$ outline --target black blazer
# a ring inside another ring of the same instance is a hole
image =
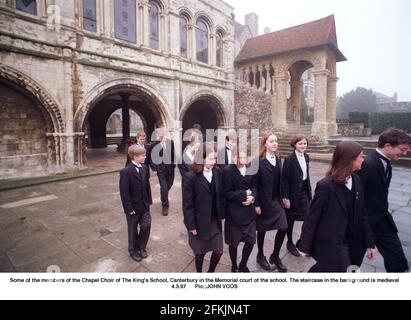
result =
[[[375,238],[379,235],[384,221],[388,221],[392,226],[394,230],[398,232],[396,225],[391,215],[388,210],[389,209],[388,196],[391,176],[387,181],[384,167],[379,154],[375,149],[369,156],[367,156],[363,164],[362,169],[359,173],[362,181],[365,193],[365,206]]]
[[[301,190],[303,182],[303,172],[301,168],[296,155],[293,151],[291,154],[284,159],[282,174],[282,186],[283,196],[291,201],[291,206],[298,201],[296,201],[297,191]],[[312,201],[312,193],[310,179],[309,168],[309,164],[310,160],[308,155],[304,153],[307,166],[307,174],[308,190],[309,200]]]
[[[229,224],[239,226],[247,225],[256,219],[255,207],[255,203],[247,207],[242,204],[247,199],[246,190],[251,189],[253,198],[257,199],[257,175],[246,175],[244,178],[235,164],[232,164],[225,167],[223,171],[223,179],[224,193],[226,204],[226,223]]]
[[[175,148],[173,140],[167,139],[165,141],[166,147],[167,163],[161,162],[163,163],[156,163],[155,158],[152,153],[152,155],[151,155],[154,168],[155,171],[161,170],[165,170],[166,172],[174,169],[176,165],[175,164]],[[165,156],[164,151],[160,144],[160,141],[154,141],[151,150],[154,154],[154,155],[157,154],[161,157]]]
[[[183,205],[184,223],[188,231],[197,230],[198,237],[205,240],[210,238],[210,225],[213,213],[212,212],[212,195],[208,181],[205,178],[202,173],[189,172],[186,176],[186,181],[183,188]],[[217,213],[219,221],[220,229],[222,229],[221,224],[221,220],[225,218],[224,199],[223,194],[222,175],[221,171],[217,166],[212,170],[216,188],[217,204]]]
[[[267,159],[259,159],[258,184],[258,196],[256,200],[256,206],[260,206],[262,211],[262,216],[266,212],[271,214],[277,210],[273,205],[273,181],[274,179],[272,166]],[[282,178],[281,159],[276,155],[276,165],[279,169],[278,189],[279,191],[278,197],[280,200],[283,198],[282,183]]]
[[[309,214],[304,222],[300,239],[297,245],[298,249],[313,256],[321,265],[338,265],[339,253],[344,243],[349,217],[345,202],[344,194],[340,187],[328,177],[319,181],[316,188],[314,199],[311,205]],[[362,186],[361,180],[356,174],[352,174],[355,186],[356,194],[354,209],[353,241],[350,248],[350,257],[353,264],[357,265],[361,265],[364,253],[363,248],[374,248],[374,243],[367,215],[364,210],[364,192]]]
[[[218,166],[222,169],[229,165],[228,148],[226,147],[219,149],[217,153],[217,160],[219,161]],[[221,161],[224,161],[222,164]]]
[[[151,190],[149,181],[148,168],[143,164],[140,170],[140,174],[138,174],[136,169],[132,163],[120,171],[120,180],[119,182],[120,194],[123,207],[125,213],[128,214],[134,210],[137,214],[141,214],[148,210],[152,202]]]

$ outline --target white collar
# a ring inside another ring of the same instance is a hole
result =
[[[384,159],[385,160],[390,161],[389,157],[382,153],[378,147],[376,150]]]
[[[352,190],[353,181],[352,176],[349,176],[346,180],[345,186],[350,190]]]
[[[137,163],[133,160],[134,161],[131,161],[133,164],[139,168],[143,167],[142,166],[141,164]]]
[[[266,152],[266,158],[269,159],[275,159],[276,157],[276,155],[274,154],[272,154],[268,152]]]
[[[295,150],[295,155],[296,153],[297,157],[304,157],[304,153],[300,153],[299,151]]]

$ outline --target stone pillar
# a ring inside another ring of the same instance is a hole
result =
[[[164,53],[168,51],[168,29],[167,27],[168,23],[166,23],[167,16],[163,13],[161,13],[160,16],[160,23],[159,21],[160,27],[160,50]]]
[[[291,88],[291,103],[292,107],[293,119],[297,124],[301,124],[301,94],[302,86],[303,84],[301,80],[294,80],[290,82]]]
[[[150,20],[149,11],[150,7],[149,4],[144,4],[143,9],[143,22],[142,20],[143,26],[143,46],[148,47],[150,47]]]
[[[129,99],[130,95],[128,94],[120,94],[120,95],[122,99],[122,141],[121,145],[119,149],[120,152],[124,152],[127,151],[128,144],[130,140],[130,124],[129,103]]]
[[[250,70],[251,69],[247,68],[245,70],[245,83],[249,88],[250,86]]]
[[[197,54],[196,37],[196,28],[194,25],[190,25],[189,30],[191,30],[190,36],[191,42],[191,54],[189,57],[190,59],[195,60],[197,59]]]
[[[327,113],[328,135],[331,136],[336,135],[338,131],[338,127],[336,121],[337,116],[336,107],[336,103],[337,87],[338,77],[332,76],[331,75],[328,79],[327,102]]]
[[[312,135],[316,136],[325,143],[328,137],[327,112],[327,90],[329,70],[316,70],[314,73],[315,78],[314,117],[314,122],[312,126]]]
[[[276,88],[276,95],[274,95],[273,100],[275,100],[275,106],[272,112],[274,130],[282,132],[287,129],[287,96],[286,92],[287,90],[287,86],[289,79],[287,75],[275,77],[274,76]]]
[[[212,66],[216,66],[216,49],[215,51],[216,45],[216,37],[214,34],[210,34],[209,39],[209,47],[208,51],[209,59],[209,64]]]
[[[262,78],[264,83],[263,86],[263,91],[267,93],[268,92],[270,91],[269,84],[270,83],[269,78],[269,68],[268,70],[267,65],[263,65],[262,69],[262,73],[263,77]],[[264,73],[266,74],[266,78],[264,78]]]
[[[256,81],[257,83],[256,79],[257,81],[257,75],[258,67],[256,66],[252,66],[253,78],[253,83],[252,87],[255,89],[257,88]]]

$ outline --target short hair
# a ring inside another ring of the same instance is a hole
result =
[[[393,147],[395,147],[403,144],[411,146],[411,138],[407,133],[406,131],[400,129],[394,128],[387,128],[380,136],[378,142],[378,147],[380,148],[384,148],[386,144],[390,144]]]
[[[134,156],[139,156],[145,154],[146,154],[146,152],[145,148],[141,147],[137,145],[131,145],[128,149],[128,154],[131,160],[133,160]]]
[[[146,137],[146,133],[143,131],[138,131],[136,135],[137,140],[139,137]]]
[[[216,153],[216,147],[215,143],[211,142],[208,142],[201,144],[195,155],[194,159],[194,163],[190,166],[190,170],[196,173],[200,173],[203,172],[204,168],[204,160],[208,155],[212,153]]]
[[[301,141],[306,140],[307,142],[307,146],[309,143],[308,139],[305,135],[301,134],[297,134],[299,135],[294,136],[291,141],[289,145],[295,149],[296,149],[295,145]]]

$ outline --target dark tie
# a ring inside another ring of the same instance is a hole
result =
[[[386,183],[389,183],[390,179],[391,181],[392,173],[392,168],[391,161],[385,157],[381,155],[380,154],[380,158],[386,163],[385,173]]]
[[[143,167],[133,164],[135,168],[136,168],[138,173],[140,174],[141,168]]]

